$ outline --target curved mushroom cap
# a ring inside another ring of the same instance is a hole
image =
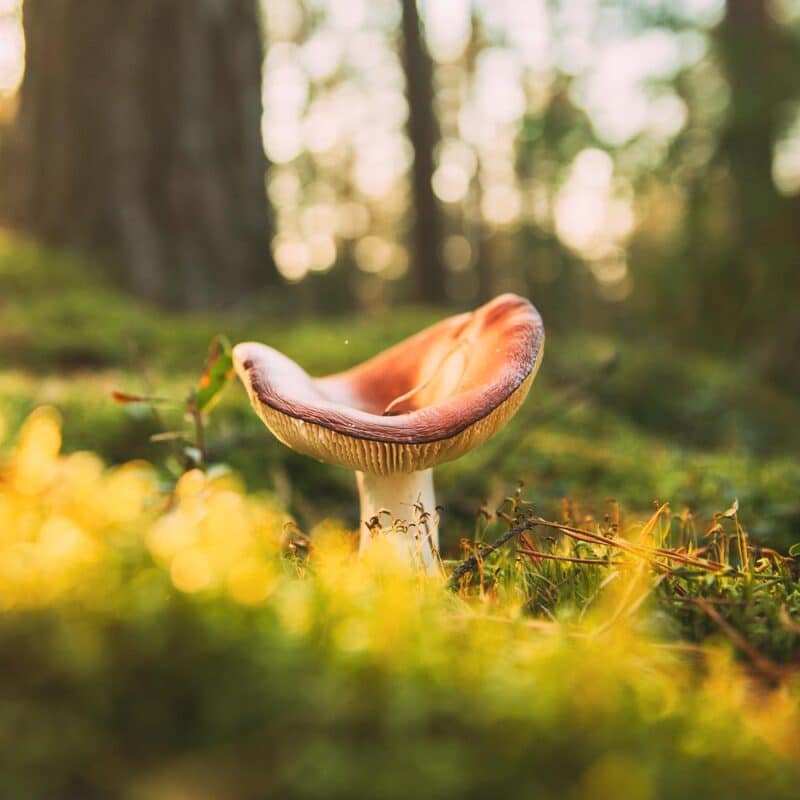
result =
[[[348,371],[322,378],[312,378],[295,362],[266,345],[250,342],[238,344],[233,352],[236,369],[248,391],[254,409],[277,438],[292,449],[324,461],[380,475],[422,470],[458,457],[487,440],[507,423],[523,402],[538,369],[543,352],[544,330],[540,315],[528,300],[512,294],[504,294],[474,311],[445,319]]]

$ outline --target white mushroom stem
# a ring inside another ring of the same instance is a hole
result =
[[[360,552],[364,552],[375,536],[387,535],[394,539],[402,551],[410,556],[415,563],[422,563],[430,571],[436,571],[438,548],[438,515],[435,502],[432,469],[383,476],[357,471],[356,476],[360,499]]]

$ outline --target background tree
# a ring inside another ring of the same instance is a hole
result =
[[[26,0],[23,9],[27,61],[17,117],[4,145],[0,165],[3,187],[0,209],[4,222],[54,244],[73,246],[102,256],[137,295],[167,305],[198,307],[237,300],[245,292],[278,281],[268,246],[268,215],[264,184],[265,160],[260,136],[262,43],[256,0]]]
[[[754,329],[758,335],[757,346],[766,347],[769,367],[795,369],[796,348],[800,343],[800,325],[796,311],[787,301],[787,292],[794,297],[800,289],[800,195],[786,197],[778,191],[772,176],[773,147],[785,125],[787,112],[800,95],[796,81],[791,80],[800,62],[800,47],[773,18],[767,0],[728,0],[724,19],[713,33],[730,89],[730,101],[716,159],[726,168],[730,184],[730,227],[721,258],[723,272],[707,296],[707,305],[718,319],[727,316],[726,329],[734,345],[749,345]],[[788,364],[778,354],[793,352]]]
[[[432,62],[423,40],[416,0],[402,0],[403,62],[409,111],[407,131],[414,155],[411,179],[412,183],[413,231],[412,263],[414,273],[416,300],[438,304],[446,299],[445,276],[441,253],[442,220],[440,210],[433,191],[434,153],[439,137],[434,107]]]
[[[800,322],[788,298],[800,292],[800,224],[800,195],[781,193],[773,175],[775,145],[791,122],[800,94],[796,81],[790,80],[800,66],[800,42],[794,29],[776,19],[768,0],[728,0],[722,18],[709,32],[711,66],[728,92],[721,110],[712,123],[705,108],[709,90],[703,90],[703,81],[709,81],[709,63],[702,74],[689,72],[675,80],[690,108],[688,124],[671,147],[667,172],[656,177],[664,184],[678,176],[676,184],[685,186],[686,202],[682,223],[673,240],[662,243],[663,252],[641,254],[654,260],[660,269],[643,274],[637,290],[652,300],[651,308],[661,310],[665,329],[685,344],[706,346],[741,358],[756,354],[765,370],[781,380],[798,380],[794,354],[800,342]],[[698,141],[710,141],[709,158],[699,166],[691,163]]]

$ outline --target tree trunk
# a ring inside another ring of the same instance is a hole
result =
[[[5,222],[52,244],[72,246],[104,258],[124,285],[148,300],[171,306],[204,307],[235,301],[250,291],[279,281],[269,250],[269,221],[264,181],[266,164],[260,137],[262,46],[256,0],[25,0],[23,17],[26,42],[26,65],[18,115],[0,158],[0,177],[3,183],[0,214]]]
[[[412,178],[412,194],[414,206],[412,265],[416,299],[422,302],[439,303],[446,301],[445,277],[441,249],[442,226],[441,213],[432,188],[432,179],[434,168],[434,150],[438,141],[438,128],[433,105],[432,62],[423,40],[416,0],[402,0],[403,57],[409,113],[407,130],[414,154]]]
[[[751,344],[768,348],[770,361],[795,363],[800,334],[797,313],[786,301],[800,290],[797,265],[800,258],[800,197],[784,197],[777,191],[771,175],[773,144],[780,131],[786,108],[798,100],[797,86],[787,78],[796,72],[800,51],[771,16],[767,0],[728,0],[724,19],[713,34],[731,92],[726,122],[721,134],[718,158],[727,168],[731,185],[731,235],[721,263],[724,269],[710,285],[705,308],[718,318],[724,318],[723,328],[733,343],[744,346]]]

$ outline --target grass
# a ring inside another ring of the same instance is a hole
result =
[[[604,524],[582,527],[570,520],[552,522],[531,514],[518,515],[519,495],[508,500],[515,512],[515,526],[499,536],[500,543],[513,538],[513,546],[496,547],[477,541],[464,546],[469,556],[455,569],[451,581],[463,592],[484,597],[489,593],[508,602],[520,603],[526,613],[580,631],[583,619],[610,583],[620,580],[629,588],[614,615],[636,612],[646,601],[654,624],[664,638],[699,644],[718,636],[725,637],[762,677],[771,681],[783,675],[782,661],[791,671],[800,665],[800,624],[800,590],[796,560],[752,543],[740,522],[735,507],[716,515],[714,523],[707,532],[698,532],[691,517],[675,518],[665,503],[645,524],[621,528],[618,515],[609,515]],[[487,530],[507,525],[503,511],[489,525]]]
[[[158,314],[124,300],[83,263],[12,239],[0,240],[0,732],[0,796],[33,798],[216,798],[573,797],[578,798],[793,797],[796,792],[800,711],[800,597],[797,562],[785,553],[798,536],[797,404],[776,389],[748,380],[748,368],[610,339],[551,335],[544,367],[527,406],[494,442],[436,473],[444,510],[446,576],[424,579],[378,546],[365,561],[354,558],[355,496],[349,473],[295,456],[270,438],[234,386],[209,418],[211,470],[185,472],[173,445],[149,441],[152,432],[185,427],[179,403],[196,381],[208,341],[214,333],[267,340],[319,373],[348,366],[437,316],[416,309],[383,318],[286,321],[270,309],[247,308],[220,318]],[[156,391],[177,399],[157,417],[143,404],[119,406],[109,399],[112,390]]]

